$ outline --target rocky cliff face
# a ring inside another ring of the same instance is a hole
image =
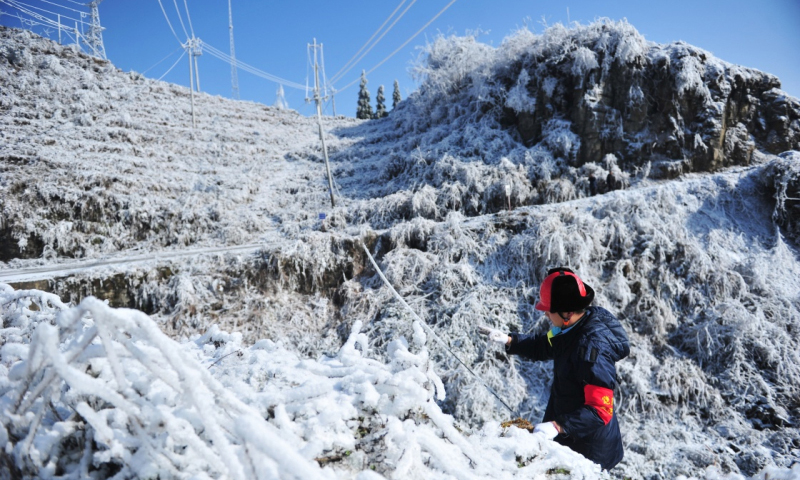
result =
[[[714,171],[726,166],[750,164],[756,146],[774,155],[800,146],[800,101],[781,92],[779,80],[772,75],[722,62],[701,49],[682,43],[659,45],[646,42],[633,28],[624,25],[605,23],[564,33],[568,38],[559,51],[544,55],[535,51],[524,55],[511,67],[518,79],[527,78],[525,89],[531,101],[526,110],[505,107],[503,121],[516,127],[523,141],[530,145],[542,142],[549,123],[556,119],[571,121],[570,130],[580,137],[580,146],[571,159],[578,164],[599,160],[609,153],[615,154],[625,164],[639,165],[648,160],[665,163],[666,173],[679,166],[683,171]]]
[[[439,89],[458,94],[469,104],[479,105],[478,116],[488,113],[529,147],[542,145],[574,166],[600,161],[612,153],[626,171],[652,162],[654,177],[667,177],[690,171],[715,171],[726,166],[751,164],[757,151],[774,154],[800,148],[800,101],[780,90],[780,81],[773,75],[724,62],[702,49],[680,42],[664,45],[648,42],[627,22],[600,21],[590,25],[567,29],[557,24],[539,35],[519,31],[494,52],[479,51],[454,39],[442,39],[430,49],[430,57],[421,70],[428,78],[421,97],[433,97]],[[461,65],[461,73],[453,72],[453,64]],[[484,58],[476,62],[465,57]]]

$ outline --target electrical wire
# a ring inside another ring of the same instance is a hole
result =
[[[185,9],[187,18],[192,36],[193,39],[195,35],[194,33],[191,19],[188,6],[187,0],[184,0]]]
[[[170,29],[178,42],[182,43],[178,36],[177,35],[168,17],[164,8],[161,0],[158,0],[159,4]]]
[[[446,6],[413,35],[389,55],[371,69],[365,72],[368,74],[372,72],[379,67],[397,53],[403,48],[449,8],[458,0],[451,0]],[[348,88],[358,82],[361,78],[358,78],[336,92],[340,92]]]
[[[60,16],[67,19],[81,24],[85,23],[83,20],[77,19],[64,15],[59,14],[42,8],[33,6],[16,0],[4,0],[3,2],[12,7],[35,18],[40,21],[46,21],[55,26],[59,24],[52,20],[43,17],[39,18],[41,15],[26,9],[25,7],[36,10],[56,16]]]
[[[183,48],[184,47],[179,47],[163,58],[155,64],[150,67],[142,72],[142,76],[143,75],[160,64],[175,53]]]
[[[419,317],[416,313],[399,294],[394,288],[385,276],[377,264],[366,245],[362,242],[362,246],[370,261],[381,279],[395,297],[411,314],[414,319],[454,358],[503,405],[514,417],[519,417],[519,413],[510,407],[499,395],[495,390],[488,386],[477,373],[458,357],[452,350],[434,331],[424,320]]]
[[[345,68],[347,68],[351,63],[373,39],[383,28],[388,22],[402,6],[407,0],[402,0],[395,9],[365,43],[346,63],[342,68],[331,77],[332,81],[334,81],[346,73]]]
[[[53,5],[66,10],[72,11],[78,13],[82,15],[86,15],[86,12],[75,9],[58,4],[51,2],[47,0],[39,0],[43,3],[45,3]]]
[[[173,0],[174,6],[175,6],[178,17],[183,30],[186,37],[189,38],[188,32],[186,30],[184,22],[183,22],[181,13],[177,3],[177,0]]]
[[[74,38],[76,43],[78,43],[82,35],[75,29],[67,27],[47,18],[40,14],[26,9],[13,0],[0,0],[0,2],[10,6],[10,7],[19,11],[17,17],[23,25],[27,22],[32,27],[35,25],[47,28],[48,27],[56,28],[65,32],[68,38]],[[22,18],[23,13],[32,18],[34,20]],[[7,14],[9,16],[13,15]]]
[[[412,3],[408,5],[404,11],[394,20],[387,30],[383,32],[380,36],[365,52],[361,54],[353,65],[348,71],[353,67],[367,55],[371,49],[377,45],[380,41],[393,27],[405,14],[411,7],[415,2],[417,0],[412,0]],[[339,81],[338,77],[335,81]]]
[[[233,63],[240,69],[262,78],[266,79],[285,86],[301,90],[307,88],[304,85],[281,78],[258,69],[245,63],[238,59],[233,59],[226,53],[206,43],[201,41],[201,44],[205,50],[211,55],[230,64]]]
[[[186,51],[184,50],[180,57],[177,60],[162,76],[158,78],[158,81],[162,80],[163,78],[175,68],[185,55]]]

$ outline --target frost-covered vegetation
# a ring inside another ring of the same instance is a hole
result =
[[[396,478],[529,478],[558,471],[572,474],[572,478],[598,478],[600,467],[541,437],[491,421],[467,437],[454,426],[452,417],[444,414],[434,400],[444,396],[444,387],[432,367],[422,326],[416,323],[411,341],[398,336],[387,347],[388,364],[369,359],[369,340],[356,321],[348,339],[335,355],[302,361],[290,346],[266,338],[247,348],[241,344],[241,335],[222,332],[213,325],[206,334],[181,345],[168,338],[148,316],[136,310],[114,310],[92,297],[69,309],[56,296],[38,291],[15,291],[4,285],[0,295],[4,321],[0,393],[0,442],[12,446],[0,453],[0,469],[6,478],[245,478],[274,479],[347,478],[360,471],[359,479]]]
[[[619,365],[618,410],[627,456],[611,475],[632,478],[800,478],[800,407],[800,229],[800,155],[797,143],[798,101],[778,91],[775,77],[726,63],[686,44],[658,45],[647,42],[629,24],[603,21],[590,25],[515,33],[496,49],[468,37],[439,38],[429,45],[419,69],[423,86],[384,119],[368,122],[326,118],[338,207],[330,209],[315,124],[292,112],[202,95],[197,100],[199,128],[192,132],[187,90],[127,73],[23,32],[3,30],[0,57],[2,259],[12,268],[59,262],[68,257],[93,258],[133,248],[165,252],[165,260],[144,266],[121,266],[39,284],[62,298],[3,286],[2,408],[8,447],[3,461],[34,475],[93,473],[97,476],[137,474],[171,476],[189,459],[201,457],[192,473],[211,476],[253,471],[280,476],[289,457],[315,475],[342,478],[508,478],[532,476],[599,478],[601,474],[570,454],[517,429],[498,426],[511,415],[447,351],[424,337],[366,261],[362,243],[374,254],[388,279],[433,331],[524,417],[536,423],[544,412],[550,367],[507,357],[476,334],[479,323],[526,333],[547,328],[529,303],[549,266],[570,265],[599,293],[596,302],[617,314],[631,337],[633,354]],[[188,245],[256,243],[265,245],[259,255],[168,260],[168,250]],[[150,313],[111,310],[87,293]],[[605,191],[609,172],[620,178],[623,190]],[[602,194],[590,196],[588,175],[594,174]],[[211,405],[193,399],[205,391],[217,401]],[[286,455],[266,445],[286,445]]]

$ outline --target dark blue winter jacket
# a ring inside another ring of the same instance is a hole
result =
[[[620,431],[614,407],[613,391],[617,384],[615,363],[630,354],[629,340],[622,326],[613,314],[601,307],[588,307],[584,317],[568,331],[554,336],[511,334],[512,342],[505,348],[509,354],[516,354],[534,360],[553,360],[553,383],[543,422],[556,421],[564,430],[555,440],[599,464],[605,469],[613,468],[623,458],[623,449]]]

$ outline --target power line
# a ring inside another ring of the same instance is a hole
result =
[[[346,63],[342,68],[331,77],[331,80],[334,81],[349,70],[344,71],[362,51],[373,39],[383,28],[388,22],[402,6],[407,0],[402,0],[398,6],[395,9],[365,43]],[[350,69],[353,67],[351,65]]]
[[[58,23],[49,19],[43,18],[38,18],[39,15],[32,11],[26,9],[25,7],[70,20],[80,24],[87,23],[82,20],[63,15],[38,7],[33,6],[16,0],[1,0],[6,4],[41,21],[47,21],[54,26],[58,26]]]
[[[378,68],[403,48],[426,28],[458,0],[451,0],[446,6],[413,35],[408,39],[389,55],[371,69],[365,72],[368,74]],[[340,92],[350,87],[360,80],[359,77],[336,92]]]
[[[515,417],[519,417],[519,413],[510,407],[497,392],[486,384],[480,376],[453,352],[449,345],[441,339],[431,327],[421,318],[416,313],[399,294],[390,283],[381,270],[364,242],[362,241],[362,246],[368,257],[373,267],[378,275],[394,296],[411,314],[412,316],[430,335],[435,340],[482,385]]]
[[[59,32],[59,42],[61,42],[61,31],[66,32],[68,38],[73,36],[77,45],[83,36],[84,43],[87,40],[78,29],[78,23],[82,26],[85,22],[65,16],[63,16],[75,22],[75,27],[74,29],[61,24],[62,15],[39,8],[32,7],[58,17],[58,22],[32,10],[26,8],[27,4],[14,0],[0,0],[0,3],[5,4],[18,11],[17,17],[23,26],[27,23],[32,28],[35,26],[41,26],[45,28],[56,28]],[[23,18],[23,14],[28,18]]]
[[[160,6],[166,20],[170,29],[178,42],[182,43],[176,33],[168,17],[164,8],[161,0],[158,0]]]
[[[404,11],[394,21],[388,28],[387,30],[383,32],[379,38],[356,60],[356,63],[362,59],[368,54],[371,49],[375,47],[380,41],[393,27],[405,14],[411,7],[415,2],[417,0],[412,0],[412,3],[408,5]],[[349,68],[353,69],[352,68],[355,64]]]
[[[45,0],[39,0],[43,3],[45,3],[53,5],[63,9],[71,11],[85,15],[85,12],[61,5]]]
[[[142,72],[142,76],[143,75],[160,64],[175,53],[183,48],[184,47],[179,47],[150,67]]]
[[[175,6],[178,17],[183,30],[186,37],[189,38],[188,32],[187,32],[183,21],[182,18],[179,7],[178,8],[177,0],[173,0],[174,6]]]
[[[185,9],[187,18],[190,28],[191,33],[193,38],[195,35],[193,29],[192,23],[189,11],[187,0],[184,0]]]
[[[174,67],[178,65],[178,64],[186,54],[186,51],[184,50],[181,55],[177,60],[162,76],[158,78],[159,82],[161,80],[174,69]]]
[[[285,86],[301,90],[305,90],[307,86],[287,80],[260,70],[237,59],[233,59],[229,55],[210,45],[202,41],[202,45],[209,54],[227,63],[233,62],[237,67],[252,74]]]

